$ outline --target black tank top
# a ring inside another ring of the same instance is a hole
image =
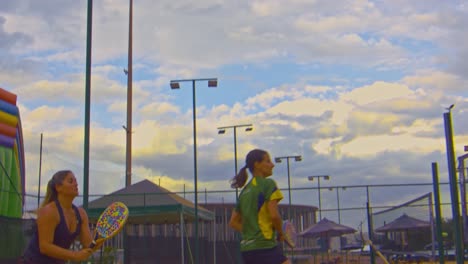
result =
[[[81,219],[80,214],[76,206],[72,205],[77,219],[77,226],[75,232],[71,233],[68,228],[66,222],[63,212],[62,208],[57,200],[54,200],[60,216],[60,220],[59,224],[55,228],[53,244],[54,244],[65,249],[69,249],[71,245],[75,240],[80,233],[81,229]],[[39,244],[38,232],[36,223],[34,233],[32,238],[24,254],[25,261],[30,261],[31,263],[46,264],[62,264],[66,262],[63,260],[55,259],[40,253]]]

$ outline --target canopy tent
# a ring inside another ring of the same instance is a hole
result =
[[[430,222],[428,221],[419,220],[419,219],[411,217],[406,214],[403,214],[403,215],[399,217],[391,222],[385,225],[375,229],[376,232],[380,232],[405,231],[412,229],[429,228],[430,226]]]
[[[380,233],[397,232],[401,232],[400,242],[401,244],[401,249],[404,250],[407,245],[407,242],[409,238],[409,231],[412,230],[428,229],[432,226],[429,221],[425,221],[409,216],[405,213],[391,222],[375,229],[375,231]]]
[[[128,187],[119,190],[92,201],[88,205],[88,214],[91,222],[96,221],[99,216],[107,206],[116,201],[120,201],[127,205],[130,212],[128,222],[130,224],[158,224],[179,223],[182,216],[185,222],[192,222],[195,218],[195,206],[191,201],[187,200],[148,180],[143,180]],[[214,214],[205,208],[198,206],[198,219],[204,221],[212,221],[214,218]]]
[[[307,237],[317,238],[322,237],[332,237],[341,236],[341,235],[354,233],[358,231],[353,228],[344,225],[338,224],[326,218],[324,218],[317,223],[311,226],[299,234],[302,236]]]
[[[326,249],[330,249],[330,238],[340,236],[342,235],[356,233],[354,232],[358,231],[353,228],[344,225],[338,224],[326,218],[324,218],[317,223],[309,227],[299,234],[300,236],[313,238],[319,238],[326,241]]]
[[[330,238],[334,237],[338,237],[347,234],[351,234],[357,231],[353,228],[343,225],[334,222],[326,218],[324,218],[317,223],[309,227],[299,234],[300,236],[312,238],[320,238],[321,241],[325,241],[326,244],[322,244],[321,249],[323,245],[327,251],[327,258],[329,261],[330,255]],[[341,239],[340,241],[340,248],[341,246]],[[323,254],[322,259],[323,261]]]

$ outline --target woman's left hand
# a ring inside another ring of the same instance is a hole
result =
[[[101,248],[103,245],[105,241],[104,239],[99,239],[97,240],[96,241],[96,245],[92,248],[93,252]]]
[[[93,252],[101,248],[103,245],[105,241],[105,239],[101,238],[100,238],[96,240],[95,243],[94,247],[92,248]],[[96,228],[93,232],[93,233],[92,237],[95,238],[96,236]]]

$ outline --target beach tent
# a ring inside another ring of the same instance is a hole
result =
[[[409,216],[404,213],[399,217],[391,222],[375,229],[375,231],[380,233],[397,232],[402,232],[401,241],[401,249],[404,250],[405,244],[408,239],[408,235],[410,230],[426,229],[430,230],[431,225],[429,221],[425,221]]]

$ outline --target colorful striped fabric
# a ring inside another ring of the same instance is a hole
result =
[[[17,99],[16,95],[4,89],[0,88],[0,216],[4,216],[14,218],[21,218],[24,204],[25,179],[24,148],[19,110],[16,105]]]

